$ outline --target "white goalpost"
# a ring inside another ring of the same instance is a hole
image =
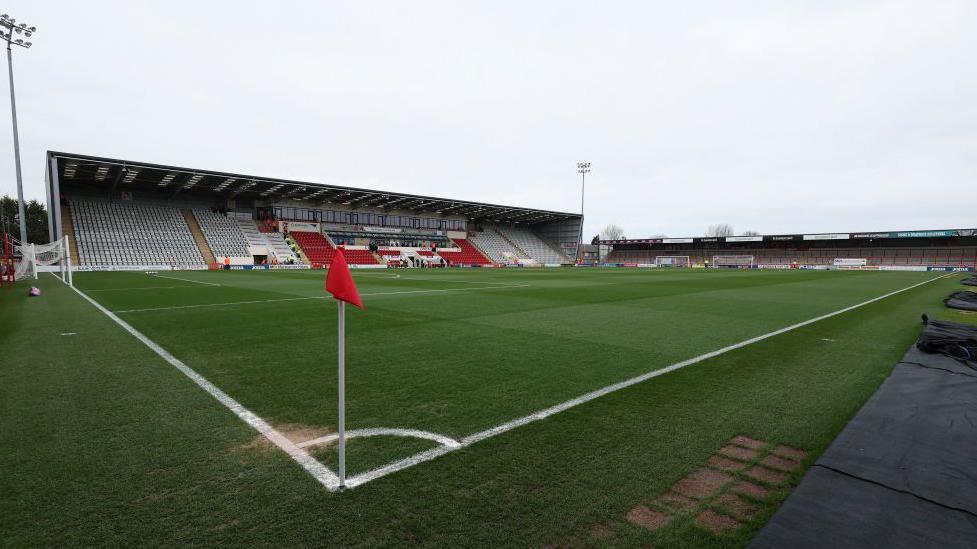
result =
[[[15,262],[14,276],[16,281],[27,279],[37,279],[39,272],[53,272],[66,284],[73,287],[72,267],[70,257],[70,248],[67,236],[59,240],[48,244],[19,244],[14,246],[15,256],[19,255],[20,259]]]
[[[691,263],[690,256],[655,256],[655,267],[668,267],[691,268]]]
[[[739,268],[746,269],[755,267],[755,257],[751,255],[719,255],[713,256],[712,267],[715,268]]]

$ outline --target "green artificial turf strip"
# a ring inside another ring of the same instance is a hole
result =
[[[2,538],[11,545],[162,544],[536,545],[593,543],[588,534],[591,525],[608,523],[615,535],[601,544],[741,546],[775,506],[768,503],[761,518],[733,536],[716,537],[680,520],[654,535],[622,521],[626,511],[648,501],[697,467],[729,437],[741,433],[810,450],[812,461],[874,390],[915,337],[920,312],[938,313],[954,281],[940,281],[630,388],[342,494],[328,493],[282,453],[254,446],[255,433],[188,380],[51,278],[43,281],[44,297],[30,301],[19,291],[0,294],[6,360],[1,370],[0,448]],[[350,383],[377,406],[409,408],[404,412],[374,411],[376,421],[408,416],[422,424],[361,425],[423,428],[436,424],[462,432],[527,407],[565,395],[562,378],[574,389],[627,374],[626,360],[642,371],[677,354],[704,352],[724,338],[718,327],[735,324],[725,337],[760,333],[925,279],[912,273],[740,273],[563,271],[475,272],[481,280],[530,282],[533,295],[515,295],[518,289],[485,291],[480,297],[368,301],[369,312],[350,321],[365,334],[357,361],[375,380]],[[299,301],[296,306],[250,313],[248,308],[187,323],[187,315],[123,316],[240,401],[278,421],[321,424],[298,384],[323,385],[310,393],[321,401],[333,366],[326,337],[315,361],[287,344],[296,325],[324,316],[326,336],[334,309]],[[443,349],[471,344],[451,331],[456,326],[489,330],[496,342],[497,383],[542,369],[553,375],[532,377],[539,387],[537,396],[515,384],[519,397],[484,410],[498,389],[472,384],[439,401],[425,402],[478,369],[475,361],[438,383],[435,365],[416,362],[441,358]],[[221,283],[220,291],[242,296],[315,294],[307,286],[322,276],[266,277],[269,273],[183,273],[189,277]],[[683,342],[667,325],[652,326],[638,342],[612,333],[648,319],[643,310],[677,310],[685,298],[703,319],[698,330],[686,328]],[[546,327],[556,308],[566,307],[570,333],[591,314],[599,317],[592,342],[576,334],[561,338]],[[571,366],[546,362],[543,350],[506,369],[509,345],[528,352],[536,349],[519,338],[533,336],[555,361],[594,355]],[[80,286],[107,289],[146,282],[131,275],[78,276]],[[260,352],[239,356],[277,367],[248,369],[222,355],[255,345]],[[112,300],[124,290],[91,293],[113,309],[159,296]],[[603,292],[610,307],[622,307],[619,325],[592,309]],[[396,286],[397,279],[365,281],[360,290]],[[373,381],[392,392],[389,401],[365,391]],[[485,389],[491,396],[472,399],[472,412],[455,403]],[[421,344],[433,347],[435,354],[402,354]],[[438,286],[436,280],[409,280],[414,288]],[[294,389],[275,398],[267,395],[282,387]],[[696,299],[715,294],[716,307]],[[735,308],[754,306],[755,319]],[[404,343],[398,339],[406,334],[420,338]],[[301,383],[279,379],[301,375]]]

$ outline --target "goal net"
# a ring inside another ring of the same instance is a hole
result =
[[[690,256],[655,256],[655,267],[673,267],[690,268],[691,266]]]
[[[753,268],[755,265],[755,257],[751,255],[718,255],[713,257],[712,267],[716,268]]]
[[[69,246],[67,236],[59,240],[48,244],[35,244],[17,245],[13,246],[15,263],[14,272],[14,277],[16,281],[27,279],[38,279],[38,273],[45,272],[53,273],[68,285],[73,285]]]

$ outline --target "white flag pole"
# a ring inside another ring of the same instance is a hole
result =
[[[346,302],[339,300],[338,305],[338,420],[339,446],[339,483],[340,489],[344,489],[346,476],[345,471],[346,444],[345,435],[345,308]]]

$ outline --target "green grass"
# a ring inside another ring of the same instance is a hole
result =
[[[880,383],[919,331],[919,313],[938,314],[957,277],[939,281],[645,382],[343,493],[329,493],[275,447],[256,442],[256,433],[204,392],[54,278],[40,280],[45,296],[29,301],[20,289],[0,294],[5,359],[0,370],[0,517],[0,539],[11,545],[168,544],[345,545],[659,545],[742,546],[785,494],[764,505],[762,516],[734,535],[716,537],[681,519],[653,534],[626,523],[623,515],[636,504],[646,503],[697,467],[729,437],[741,433],[810,450],[812,461]],[[459,438],[630,377],[932,278],[930,273],[745,271],[477,270],[459,271],[355,272],[368,311],[349,312],[347,370],[348,428],[395,427],[427,430]],[[323,296],[323,272],[292,272],[183,272],[172,276],[216,284],[209,286],[133,273],[78,273],[76,286],[119,315],[262,418],[286,430],[299,426],[326,433],[335,429],[335,303],[314,299],[156,310],[142,309]],[[349,467],[353,474],[433,447],[427,440],[376,437],[350,441]],[[607,524],[614,536],[598,542],[588,535],[592,524]],[[313,451],[325,464],[335,467],[334,446]]]

